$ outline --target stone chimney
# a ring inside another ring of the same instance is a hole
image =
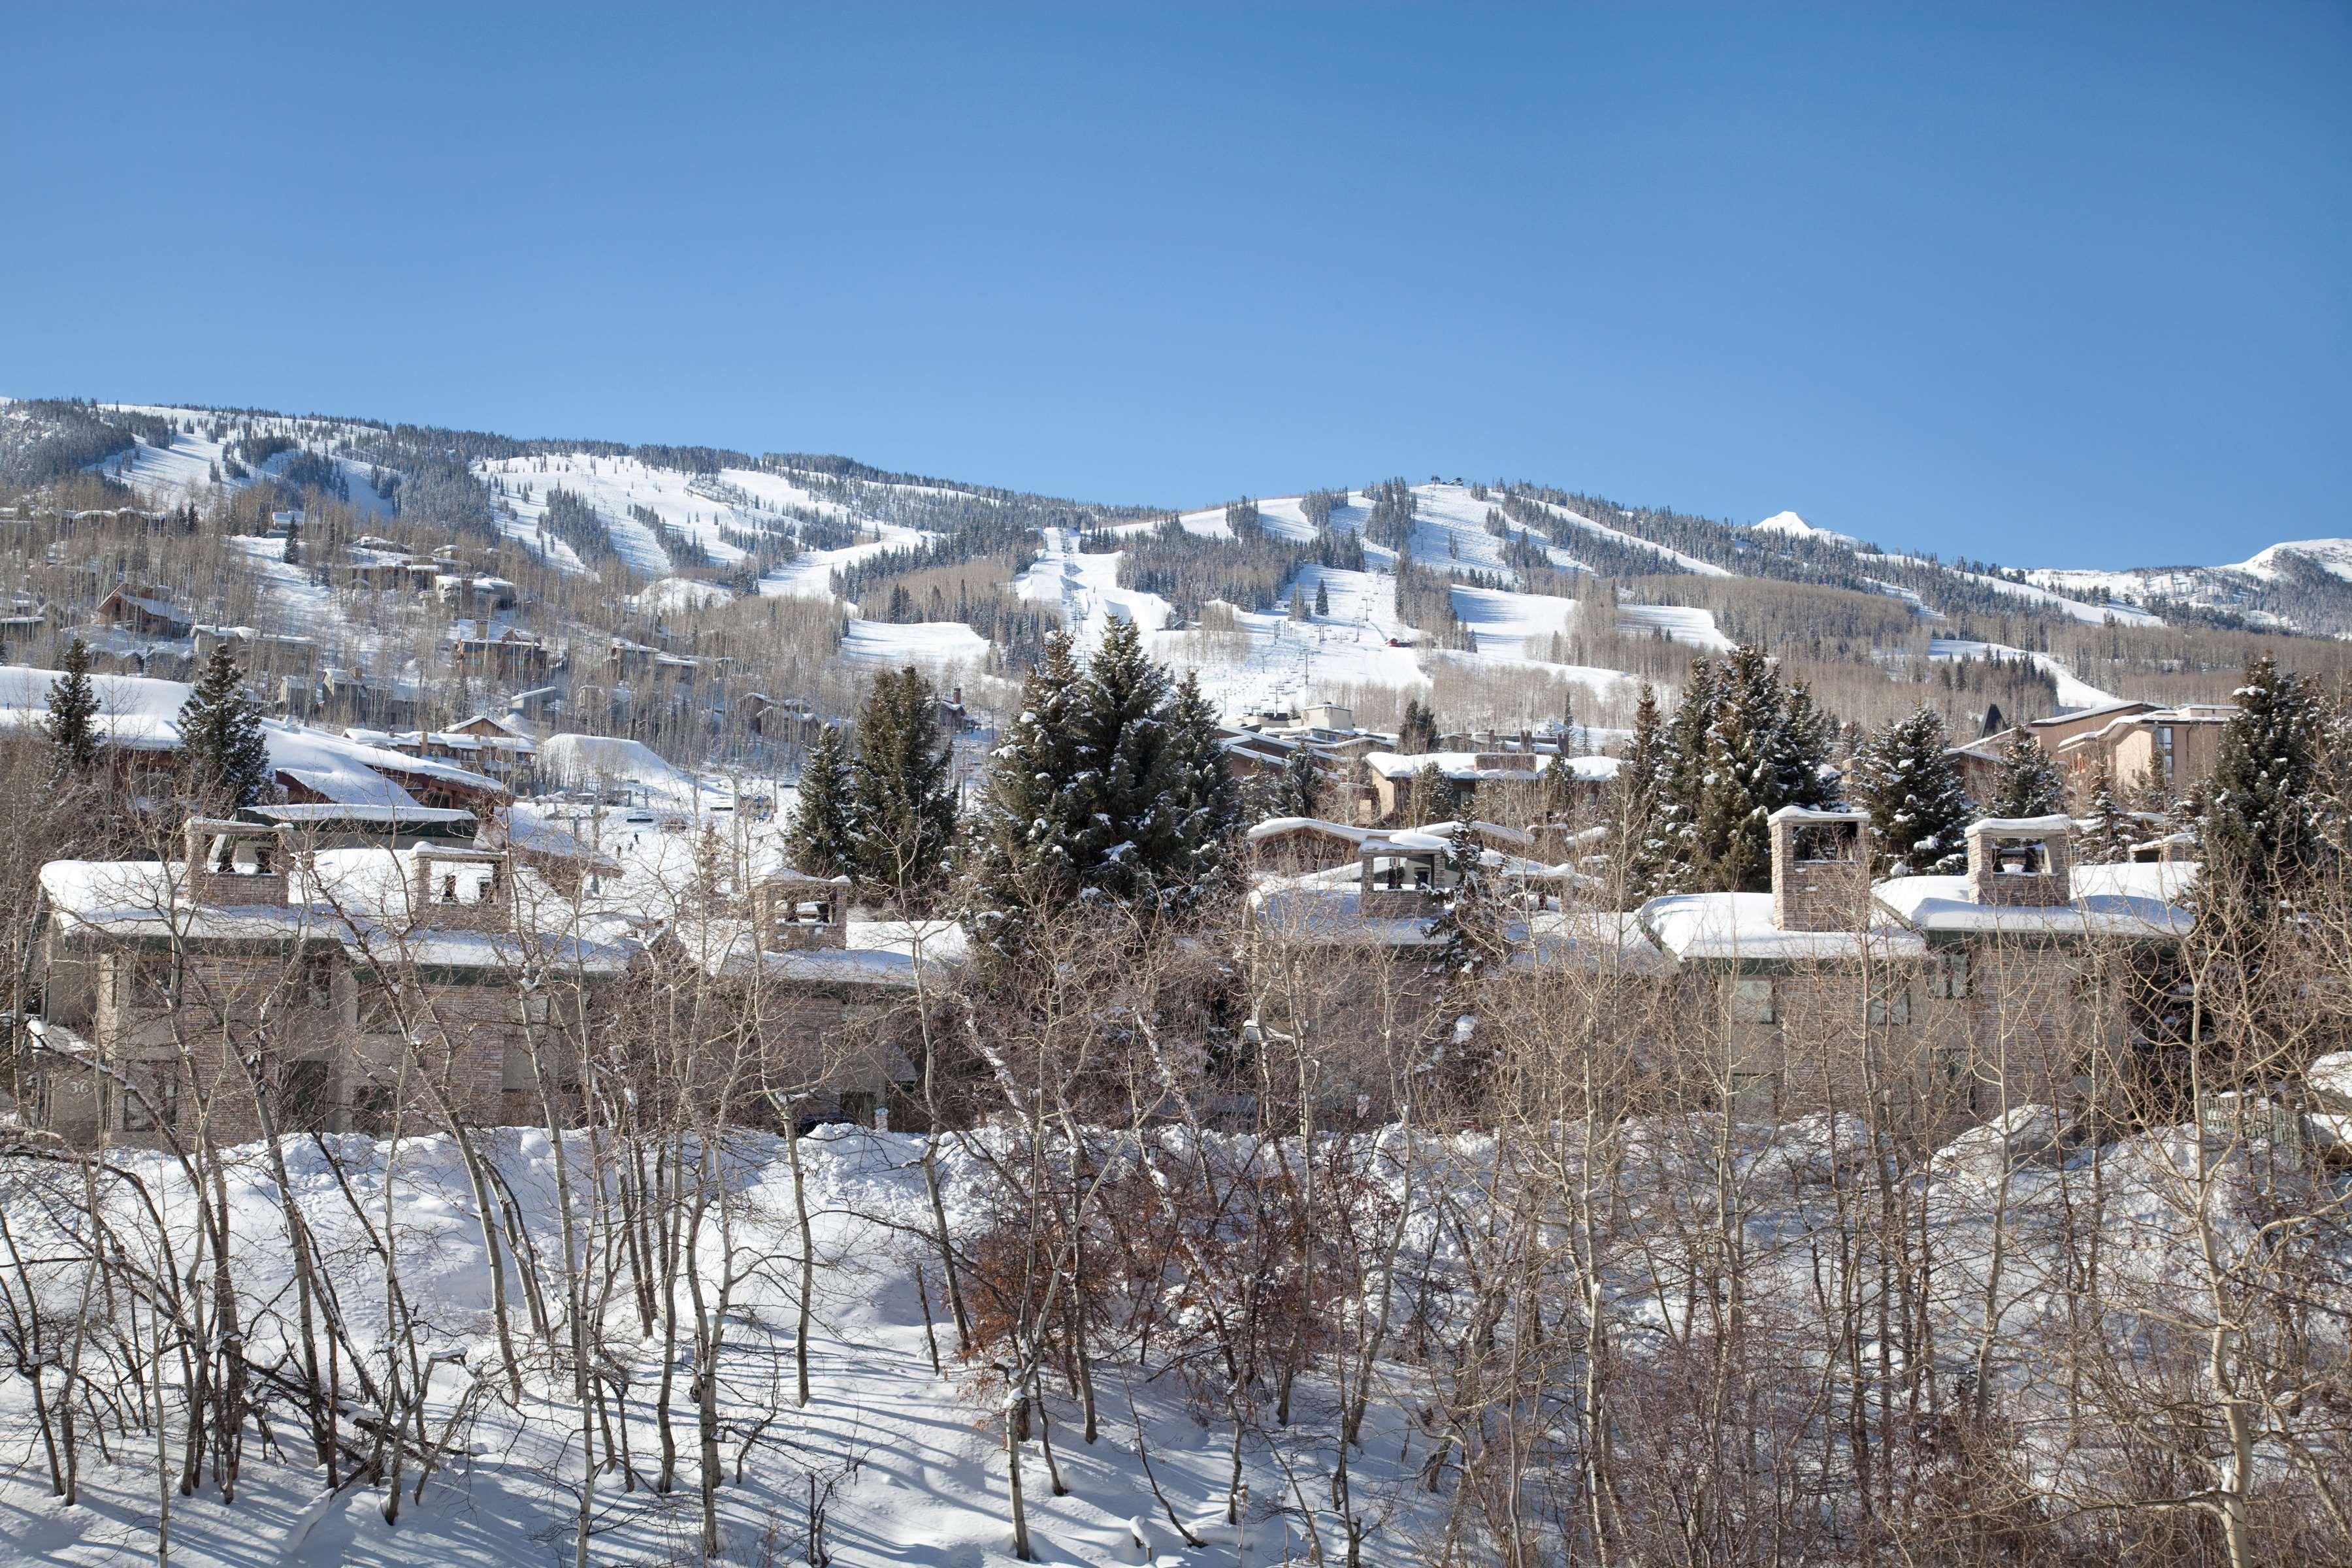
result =
[[[1792,931],[1853,931],[1865,921],[1870,885],[1869,828],[1867,813],[1784,806],[1769,818],[1771,841],[1771,880],[1774,922],[1778,929]]]
[[[762,879],[752,887],[754,929],[762,952],[846,948],[846,905],[851,886],[847,878],[819,879],[787,870]]]
[[[289,871],[293,851],[288,828],[226,819],[190,818],[184,826],[187,892],[192,904],[220,907],[283,906],[289,902]]]
[[[1453,879],[1447,868],[1450,847],[1430,834],[1405,833],[1389,837],[1367,837],[1359,850],[1360,878],[1359,913],[1366,919],[1423,918],[1440,913],[1444,906],[1444,885]]]
[[[512,905],[511,868],[507,853],[462,846],[421,847],[413,853],[409,884],[409,910],[413,925],[439,927],[504,926],[510,922]]]
[[[1968,878],[1971,897],[1981,906],[2056,906],[2072,902],[2071,848],[2074,822],[2063,814],[2032,818],[1985,818],[1967,828]]]

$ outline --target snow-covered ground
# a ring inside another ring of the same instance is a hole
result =
[[[1938,637],[1930,639],[1929,658],[1942,660],[1984,658],[1996,654],[2007,659],[2028,659],[2055,680],[2057,705],[2065,710],[2083,710],[2118,700],[2116,696],[2079,679],[2053,655],[2041,652],[2027,652],[2004,645],[1977,640]]]
[[[478,1414],[446,1464],[384,1522],[379,1486],[331,1490],[297,1430],[247,1444],[236,1502],[207,1486],[171,1499],[172,1561],[186,1568],[343,1563],[385,1568],[513,1568],[568,1560],[583,1481],[592,1485],[594,1563],[696,1561],[694,1411],[679,1394],[683,1487],[655,1491],[662,1336],[644,1331],[624,1289],[603,1310],[599,1362],[633,1465],[585,1477],[567,1374],[533,1354],[520,1400],[505,1393],[489,1319],[488,1265],[463,1162],[443,1136],[387,1142],[350,1135],[287,1142],[283,1189],[259,1145],[234,1152],[218,1191],[249,1356],[264,1362],[296,1331],[284,1204],[298,1204],[355,1343],[383,1356],[390,1321],[378,1241],[397,1246],[402,1290],[427,1331],[426,1430],[437,1433],[469,1397]],[[811,1481],[832,1484],[827,1539],[840,1568],[1007,1562],[1006,1468],[991,1356],[960,1361],[939,1294],[919,1137],[831,1128],[800,1142],[814,1245],[807,1406],[794,1399],[799,1238],[792,1162],[776,1136],[742,1132],[719,1156],[729,1229],[706,1225],[699,1257],[712,1273],[727,1243],[740,1269],[721,1356],[708,1370],[673,1360],[677,1381],[709,1371],[727,1432],[717,1504],[729,1562],[798,1562]],[[2061,1142],[2046,1110],[2022,1106],[1948,1142],[1916,1173],[1921,1237],[1937,1267],[1920,1273],[1939,1388],[1963,1388],[1979,1366],[1996,1381],[2017,1457],[2097,1465],[2109,1435],[2069,1406],[2100,1352],[2198,1365],[2200,1239],[2225,1266],[2261,1267],[2248,1153],[2162,1127],[2097,1148]],[[1123,1350],[1095,1364],[1104,1431],[1089,1445],[1059,1384],[1048,1392],[1054,1454],[1067,1490],[1053,1495],[1037,1430],[1021,1450],[1034,1551],[1051,1564],[1305,1563],[1304,1520],[1331,1539],[1331,1394],[1312,1373],[1300,1383],[1300,1420],[1240,1445],[1248,1503],[1240,1531],[1224,1523],[1232,1429],[1187,1409],[1175,1378],[1137,1378]],[[1744,1276],[1759,1359],[1787,1375],[1756,1391],[1782,1423],[1753,1434],[1804,1477],[1843,1418],[1804,1397],[1839,1384],[1846,1363],[1819,1303],[1854,1249],[1850,1188],[1885,1148],[1856,1118],[1726,1128],[1723,1147],[1753,1247]],[[1408,1142],[1391,1127],[1349,1155],[1349,1170],[1406,1205],[1402,1267],[1428,1281],[1432,1363],[1384,1357],[1372,1368],[1363,1447],[1349,1458],[1367,1565],[1423,1563],[1455,1493],[1418,1484],[1430,1440],[1404,1414],[1451,1384],[1443,1348],[1463,1332],[1467,1237],[1485,1236],[1482,1184],[1498,1178],[1485,1135]],[[1619,1128],[1608,1179],[1621,1206],[1599,1226],[1603,1305],[1627,1386],[1704,1363],[1677,1288],[1678,1219],[1706,1247],[1708,1216],[1685,1204],[1717,1145],[1709,1118]],[[69,1568],[153,1558],[158,1521],[154,1439],[133,1427],[107,1456],[85,1448],[78,1508],[50,1497],[24,1377],[0,1384],[0,1556]],[[567,1163],[574,1205],[592,1184],[587,1140],[487,1128],[474,1136],[499,1173],[514,1226],[551,1271],[562,1255],[557,1163]],[[13,1238],[45,1300],[64,1313],[78,1298],[77,1242],[60,1231],[82,1191],[69,1166],[0,1163],[12,1190]],[[994,1221],[986,1135],[945,1135],[936,1149],[948,1228],[968,1256]],[[125,1150],[112,1164],[153,1193],[184,1258],[194,1256],[194,1202],[171,1158]],[[2102,1294],[2086,1318],[2064,1296],[2095,1227]],[[152,1246],[142,1205],[118,1187],[112,1210],[124,1246]],[[1574,1339],[1548,1351],[1562,1396],[1577,1384]],[[1150,1486],[1208,1545],[1182,1552]],[[1625,1492],[1665,1510],[1676,1494],[1672,1477]],[[2316,1356],[2341,1355],[2341,1327],[2319,1313]],[[1622,1420],[1687,1420],[1627,1399]],[[2266,1433],[2263,1485],[2284,1472]],[[2080,1200],[2096,1162],[2098,1204]],[[928,1313],[915,1279],[932,1268]]]
[[[2128,605],[2107,601],[2090,603],[2028,584],[2021,584],[2004,577],[1963,571],[1948,566],[1942,568],[1965,580],[2006,595],[2091,625],[2103,625],[2111,620],[2125,626],[2146,626],[2164,624],[2158,616]],[[1856,552],[1862,562],[1894,562],[1917,566],[1934,564],[1916,558],[1895,553],[1878,554]]]
[[[985,662],[991,647],[986,638],[961,621],[896,623],[853,619],[848,622],[841,647],[842,658],[853,663],[886,665],[978,666]]]

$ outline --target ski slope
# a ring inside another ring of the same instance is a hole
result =
[[[1928,657],[1935,661],[1988,658],[1996,654],[2005,658],[2028,660],[2050,676],[2056,685],[2056,701],[2063,710],[2078,710],[2117,701],[2119,698],[2076,677],[2058,659],[2048,653],[2023,651],[2009,646],[1977,640],[1937,637],[1930,640]]]

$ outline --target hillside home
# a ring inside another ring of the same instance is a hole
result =
[[[463,677],[502,683],[543,682],[551,668],[550,651],[535,637],[510,626],[484,621],[462,620],[452,623],[448,656],[454,671]]]
[[[2117,790],[2132,790],[2153,780],[2173,797],[2183,796],[2210,777],[2218,764],[2222,736],[2238,710],[2232,704],[2198,704],[2165,709],[2150,709],[2114,717],[2103,725],[2073,734],[2053,751],[2077,795],[2086,793],[2103,765],[2111,772]]]
[[[215,1139],[239,1142],[265,1131],[383,1130],[403,1111],[425,1119],[442,1108],[482,1123],[539,1121],[542,1068],[561,1086],[575,1081],[579,1034],[603,1017],[644,959],[639,946],[530,928],[528,911],[553,907],[543,888],[519,906],[504,855],[443,844],[404,854],[379,848],[318,849],[302,842],[291,824],[196,819],[185,824],[182,858],[168,862],[53,862],[42,868],[38,964],[42,1006],[32,1091],[19,1114],[77,1145],[99,1139],[162,1147],[190,1134],[200,1113]]]
[[[143,637],[177,640],[191,637],[194,626],[193,617],[170,602],[159,589],[125,584],[112,590],[95,608],[94,615],[100,622]]]

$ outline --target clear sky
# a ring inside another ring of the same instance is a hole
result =
[[[1099,500],[1188,506],[1400,474],[1525,478],[1750,521],[1778,510],[1892,542],[2037,565],[2227,561],[2276,539],[2352,534],[2352,9],[2343,5],[1731,7],[1138,6],[518,7],[12,5],[0,50],[0,392],[264,405],[540,434],[844,452],[879,465]]]

